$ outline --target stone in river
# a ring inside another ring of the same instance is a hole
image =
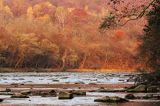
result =
[[[147,88],[146,85],[139,85],[133,88],[130,88],[126,91],[131,92],[146,92]]]
[[[86,96],[86,91],[77,90],[73,90],[69,93],[71,93],[75,96]]]
[[[4,99],[0,99],[0,102],[3,102]]]
[[[44,97],[56,97],[57,95],[56,91],[54,90],[50,90],[52,91],[34,91],[33,94],[36,95]]]
[[[5,88],[0,88],[0,92],[11,92],[11,89]]]
[[[16,93],[12,95],[11,98],[30,98],[28,97],[30,96],[26,95],[20,93]]]
[[[158,87],[156,86],[150,86],[147,88],[147,92],[158,92]]]
[[[127,94],[125,97],[125,99],[135,99],[136,97],[132,94]]]
[[[141,98],[144,99],[149,99],[156,100],[160,100],[160,95],[148,94],[147,94]]]
[[[59,94],[58,98],[61,99],[72,99],[73,98],[73,94],[65,91],[60,91]]]
[[[93,100],[96,102],[100,102],[111,103],[121,103],[128,102],[128,100],[126,100],[126,99],[115,96],[111,97],[108,96],[104,97],[97,99]]]
[[[30,90],[26,90],[28,91],[22,91],[21,94],[26,95],[28,95],[32,93]]]

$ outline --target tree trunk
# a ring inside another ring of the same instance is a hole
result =
[[[107,54],[106,52],[105,59],[104,63],[101,68],[103,69],[106,68],[106,63],[108,63],[107,60],[108,62]],[[108,69],[108,64],[107,67]]]
[[[79,67],[81,69],[83,69],[87,59],[87,55],[85,53],[82,61]]]
[[[61,69],[62,71],[66,71],[67,66],[66,65],[67,52],[67,50],[66,48],[62,57],[62,65]]]

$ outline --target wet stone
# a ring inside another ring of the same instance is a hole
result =
[[[3,102],[4,100],[5,99],[0,99],[0,102]]]
[[[147,89],[146,85],[139,85],[137,86],[132,88],[132,87],[127,90],[127,92],[146,92],[146,88]]]
[[[29,89],[28,91],[22,91],[21,94],[26,95],[30,95],[32,93]]]
[[[72,99],[73,98],[73,94],[65,91],[60,91],[59,94],[58,99]]]
[[[135,99],[136,97],[132,94],[127,94],[125,97],[125,99]]]
[[[150,86],[147,88],[147,92],[158,92],[158,87],[156,86]]]
[[[121,103],[128,102],[128,100],[126,100],[126,99],[115,96],[111,97],[108,96],[104,97],[97,99],[93,100],[96,102],[100,102],[113,103]]]
[[[29,96],[28,95],[24,95],[20,93],[16,93],[12,95],[11,98],[29,98]]]

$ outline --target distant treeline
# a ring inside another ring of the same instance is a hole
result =
[[[108,9],[104,6],[104,2],[98,2],[101,4],[97,5],[97,0],[93,0],[91,4],[85,5],[79,4],[70,0],[71,6],[66,0],[63,5],[58,1],[51,2],[44,0],[33,0],[29,2],[29,0],[0,0],[0,53],[0,67],[4,67],[23,68],[27,67],[40,68],[60,68],[64,69],[69,68],[109,68],[130,69],[136,68],[142,65],[139,61],[138,63],[136,55],[140,43],[137,39],[141,33],[144,23],[144,19],[137,21],[132,22],[124,27],[117,29],[113,30],[109,30],[105,33],[101,33],[98,28],[98,27],[101,22],[103,17],[108,14]]]

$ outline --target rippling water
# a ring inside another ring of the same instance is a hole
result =
[[[54,73],[0,73],[0,84],[11,84],[15,83],[32,84],[45,84],[64,83],[82,83],[87,84],[91,83],[102,84],[133,84],[133,81],[134,77],[138,74],[124,73],[78,73],[68,72],[70,73],[64,72],[56,72]],[[7,99],[3,101],[5,102],[0,103],[0,106],[160,106],[160,102],[154,100],[150,101],[144,100],[135,100],[127,103],[117,104],[98,103],[94,102],[94,99],[105,96],[116,96],[125,97],[123,96],[127,94],[125,93],[105,93],[91,92],[87,92],[87,96],[81,97],[74,97],[73,99],[69,100],[60,100],[59,101],[57,97],[46,97],[34,96],[30,96],[30,98],[24,99],[11,99],[10,96],[0,95],[0,98],[5,98]],[[135,94],[138,95],[145,95],[143,94]]]
[[[129,78],[133,78],[135,74],[121,73],[74,73],[60,72],[56,72],[54,73],[1,73],[0,76],[0,84],[8,84],[17,83],[34,84],[46,84],[63,83],[83,83],[87,84],[92,83],[109,84],[124,83],[133,84],[133,82],[128,80]]]

